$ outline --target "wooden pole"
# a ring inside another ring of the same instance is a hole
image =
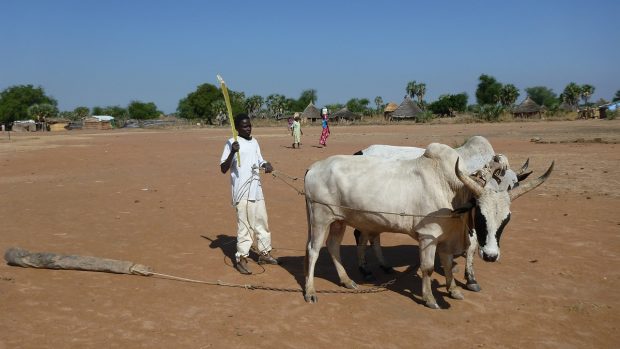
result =
[[[128,261],[115,260],[90,256],[68,255],[64,255],[46,252],[32,253],[24,249],[16,247],[12,247],[6,250],[4,257],[9,265],[14,266],[49,269],[74,270],[105,272],[123,274],[133,274],[147,276],[153,275],[150,267]]]

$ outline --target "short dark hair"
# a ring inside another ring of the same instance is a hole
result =
[[[250,118],[247,114],[243,113],[242,113],[235,115],[234,122],[235,128],[238,128],[241,122],[241,121],[245,119],[250,120]]]

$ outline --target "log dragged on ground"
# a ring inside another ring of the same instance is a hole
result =
[[[123,274],[130,274],[146,276],[152,275],[152,268],[144,265],[131,262],[90,256],[68,255],[64,255],[46,252],[33,253],[21,248],[16,247],[12,247],[6,250],[4,257],[8,265],[14,266],[49,269],[74,270],[104,272]]]

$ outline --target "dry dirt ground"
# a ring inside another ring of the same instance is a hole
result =
[[[409,271],[418,261],[417,243],[405,235],[385,234],[382,239],[387,259],[396,267],[396,275],[383,275],[372,256],[368,257],[380,283],[399,278],[386,292],[363,294],[320,293],[318,304],[306,304],[301,293],[255,290],[175,281],[156,276],[147,277],[90,272],[21,268],[0,263],[0,348],[407,348],[418,347],[499,348],[617,348],[620,343],[620,213],[620,120],[578,121],[451,125],[334,126],[326,148],[317,147],[320,127],[304,127],[303,149],[291,150],[291,135],[282,127],[253,129],[265,157],[284,174],[302,177],[309,164],[333,154],[350,154],[373,143],[420,146],[436,141],[459,147],[472,134],[488,137],[497,152],[507,154],[514,168],[530,157],[530,167],[540,176],[553,159],[557,164],[549,181],[512,204],[513,217],[502,238],[502,259],[489,264],[476,257],[477,277],[483,291],[476,293],[464,290],[465,301],[447,298],[442,274],[434,273],[433,289],[443,310],[429,310],[420,303],[421,281],[417,270]],[[307,233],[304,199],[288,184],[269,175],[262,175],[276,256],[283,262],[280,266],[251,265],[254,275],[241,276],[231,266],[230,256],[234,254],[235,216],[230,204],[229,177],[219,172],[219,159],[229,128],[182,130],[122,130],[33,134],[0,134],[0,251],[16,246],[32,251],[97,256],[137,262],[152,266],[156,272],[200,280],[290,288],[303,287],[303,259]],[[316,289],[339,290],[335,269],[324,248],[317,266]],[[354,242],[350,227],[342,246],[343,261],[353,280],[363,284],[356,267]],[[463,258],[459,258],[458,281],[462,284]],[[301,179],[291,185],[301,188]],[[542,142],[530,142],[537,136]]]

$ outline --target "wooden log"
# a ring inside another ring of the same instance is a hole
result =
[[[68,255],[64,255],[46,252],[32,253],[24,249],[16,247],[12,247],[6,250],[4,257],[7,263],[12,266],[51,269],[74,270],[104,272],[124,274],[133,274],[147,276],[153,275],[150,267],[128,261],[115,260],[90,256]]]

